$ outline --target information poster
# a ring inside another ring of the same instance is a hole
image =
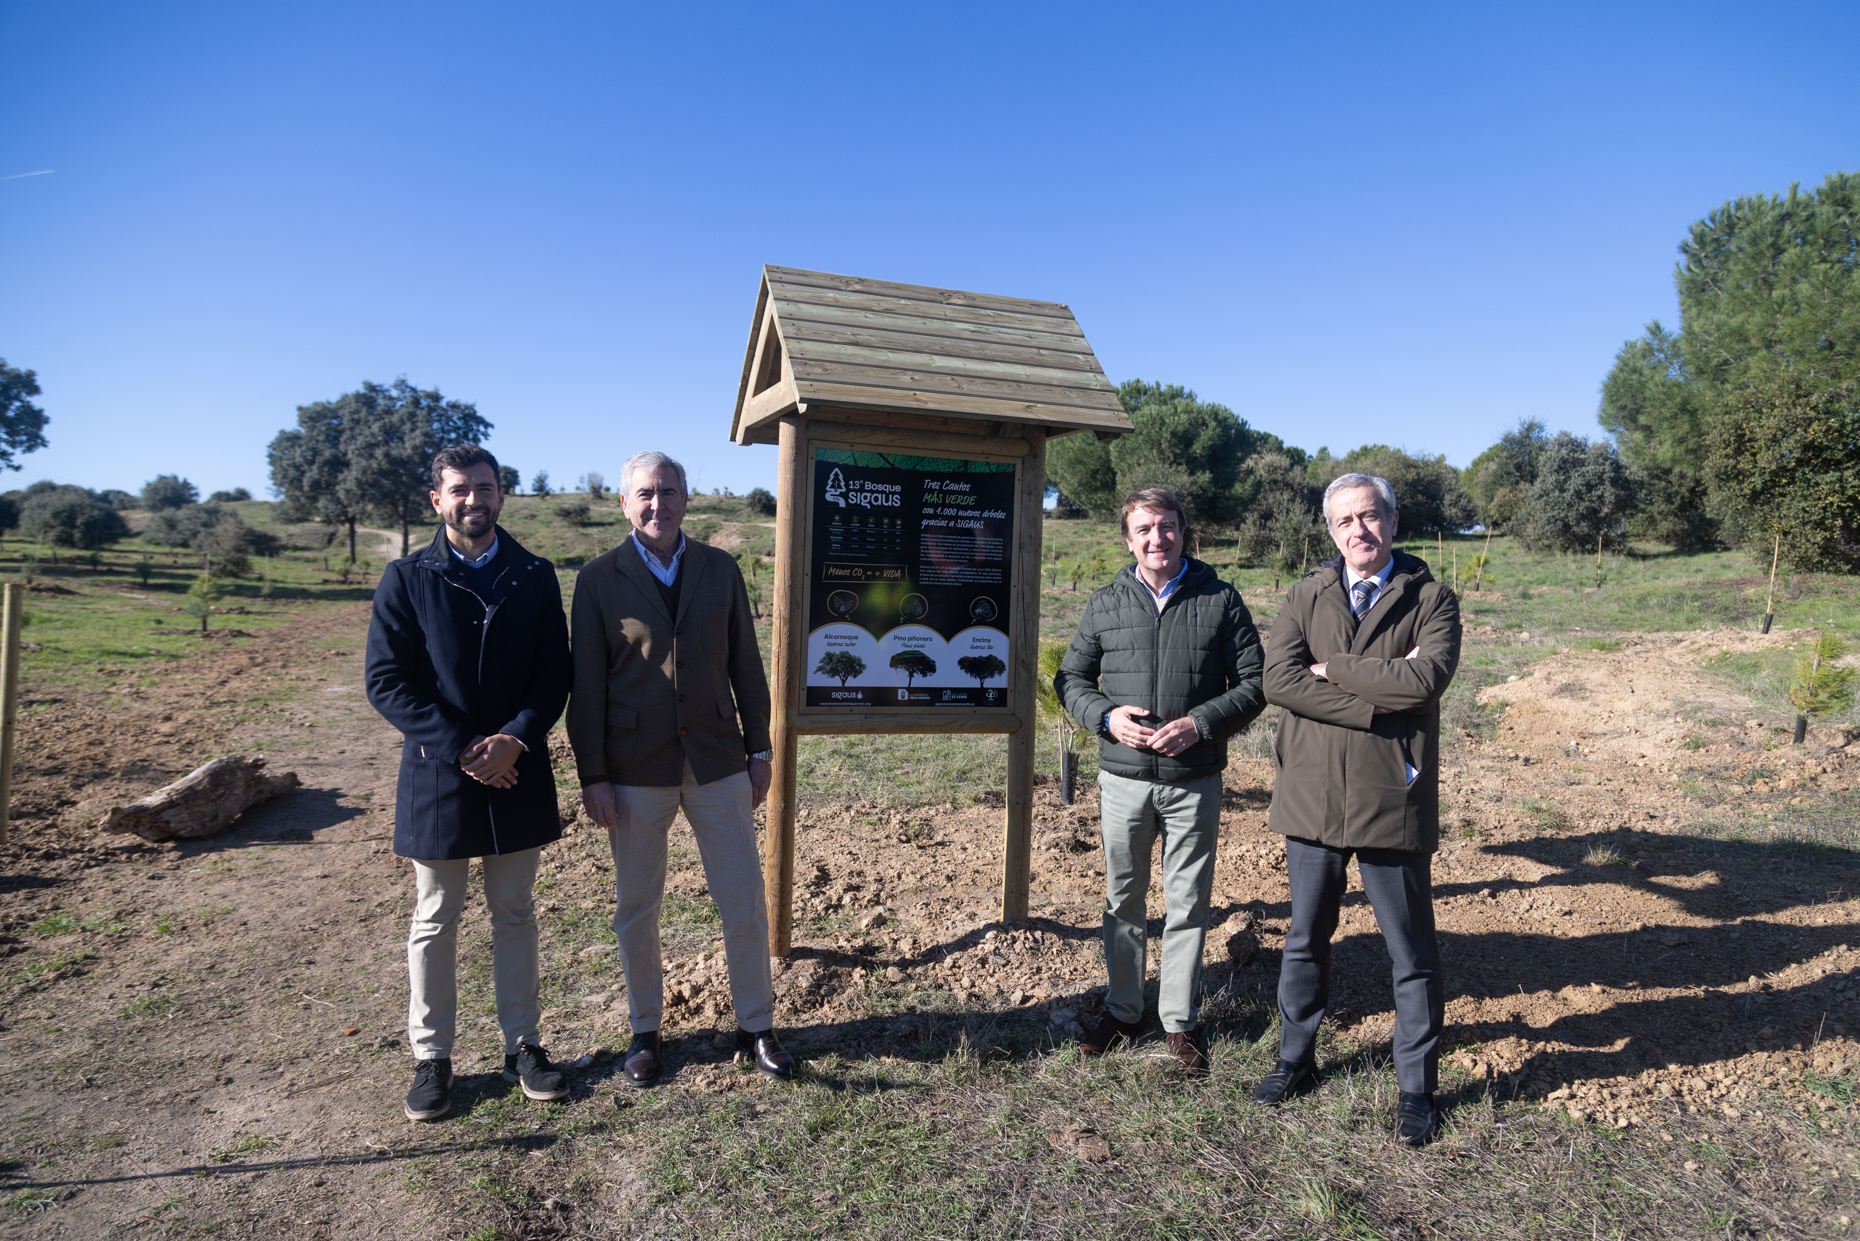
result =
[[[1010,655],[1008,634],[1016,474],[1013,464],[828,449],[815,449],[806,685],[807,707],[885,707],[930,710],[951,707],[1006,707]]]

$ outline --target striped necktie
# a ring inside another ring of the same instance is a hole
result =
[[[1360,579],[1351,588],[1353,616],[1360,620],[1368,608],[1371,595],[1377,586],[1373,579]]]

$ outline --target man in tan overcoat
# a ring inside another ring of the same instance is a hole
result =
[[[793,1079],[796,1065],[774,1035],[767,907],[752,811],[767,796],[770,780],[770,696],[741,571],[729,553],[686,539],[681,529],[687,498],[685,469],[663,453],[643,452],[628,459],[621,472],[622,501],[633,530],[627,539],[580,570],[572,607],[574,682],[566,720],[587,813],[609,833],[616,874],[615,930],[626,982],[632,1038],[623,1068],[630,1083],[650,1086],[661,1074],[663,986],[659,925],[666,873],[668,828],[680,809],[693,829],[711,895],[719,909],[739,1046],[771,1078]]]
[[[1398,521],[1395,494],[1386,479],[1347,473],[1331,483],[1324,496],[1326,523],[1339,552],[1292,587],[1273,625],[1265,657],[1264,690],[1268,702],[1281,707],[1270,827],[1285,835],[1291,902],[1278,994],[1282,1023],[1278,1064],[1254,1094],[1257,1103],[1275,1104],[1315,1082],[1315,1035],[1329,1006],[1331,946],[1352,855],[1390,955],[1396,1015],[1393,1050],[1399,1092],[1396,1137],[1410,1145],[1423,1145],[1435,1132],[1434,1096],[1445,997],[1431,899],[1431,856],[1438,844],[1438,705],[1457,667],[1462,633],[1456,598],[1419,559],[1392,549]]]

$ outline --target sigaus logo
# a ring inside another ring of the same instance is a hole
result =
[[[845,508],[845,482],[840,470],[836,467],[832,471],[827,481],[824,494],[826,500]]]

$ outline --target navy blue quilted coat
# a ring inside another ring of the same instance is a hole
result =
[[[1135,576],[1135,564],[1126,565],[1108,585],[1092,593],[1054,684],[1066,712],[1082,726],[1100,735],[1100,768],[1125,777],[1177,783],[1220,772],[1227,764],[1227,739],[1241,732],[1266,706],[1262,688],[1263,653],[1259,635],[1237,589],[1218,579],[1211,566],[1190,558],[1182,581],[1159,612],[1149,591]],[[1165,720],[1192,717],[1203,739],[1173,758],[1124,746],[1102,734],[1102,720],[1114,706],[1140,705]]]

